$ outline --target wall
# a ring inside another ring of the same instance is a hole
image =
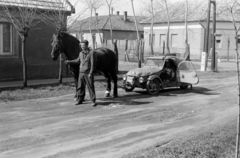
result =
[[[52,28],[46,25],[45,23],[41,22],[36,25],[34,29],[30,32],[28,39],[27,37],[26,50],[26,54],[25,52],[27,63],[27,71],[28,77],[29,79],[44,78],[52,77],[57,78],[58,76],[58,61],[54,62],[51,58],[51,48],[52,50],[51,44],[52,36],[55,32],[56,31]],[[19,44],[18,54],[16,57],[12,58],[0,58],[0,80],[17,80],[22,78],[22,70],[21,47],[21,41],[19,37],[18,36]],[[66,74],[66,66],[63,65],[64,69],[64,74]]]
[[[173,53],[179,53],[182,57],[185,51],[185,28],[184,24],[178,23],[173,23],[170,25],[169,42],[170,52]],[[202,29],[201,25],[200,25],[196,23],[189,23],[188,28],[188,39],[190,46],[191,57],[195,58],[199,58],[202,51],[203,42],[202,40],[204,33],[203,29]],[[164,34],[166,37],[167,31],[167,25],[165,24],[154,24],[153,33],[155,35],[154,54],[162,54],[163,52],[163,46],[160,45],[160,34]],[[145,27],[144,25],[144,30],[145,50],[145,54],[151,54],[150,49],[149,39],[150,31],[150,26],[146,25]],[[173,46],[171,40],[172,42],[172,38],[171,38],[173,34],[177,35],[175,41],[175,45]],[[166,51],[166,41],[165,43],[165,53]]]
[[[235,37],[233,28],[233,24],[230,22],[217,22],[216,25],[216,35],[221,35],[221,47],[216,47],[216,51],[218,54],[219,58],[225,58],[223,59],[230,58],[235,58],[236,54],[235,49]],[[190,46],[190,48],[191,58],[201,59],[201,54],[204,50],[203,51],[204,45],[204,28],[197,22],[190,22],[192,23],[188,23],[188,39]],[[172,23],[171,26],[170,31],[170,35],[169,44],[171,53],[179,53],[182,55],[184,54],[185,48],[184,42],[185,38],[185,32],[184,23]],[[160,34],[166,34],[167,32],[167,25],[165,24],[154,24],[154,29],[153,33],[155,34],[155,41],[154,50],[155,54],[163,52],[163,48],[159,43],[160,38]],[[144,29],[145,50],[145,54],[150,54],[149,36],[150,32],[150,25],[145,24]],[[177,42],[177,46],[172,48],[171,43],[171,34],[177,34],[178,36]],[[209,35],[210,40],[209,41],[209,47],[212,48],[212,42],[211,35]],[[212,23],[210,23],[210,33],[212,33]],[[211,54],[209,54],[210,59],[211,58]]]

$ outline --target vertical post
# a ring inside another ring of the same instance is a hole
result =
[[[125,59],[128,63],[129,62],[128,53],[127,55],[128,44],[128,40],[126,38],[125,42],[126,40],[125,47]]]
[[[207,21],[206,36],[206,40],[205,38],[206,42],[205,44],[206,44],[205,50],[206,54],[205,61],[205,66],[204,71],[208,70],[207,69],[208,62],[209,48],[209,31],[210,27],[209,29],[210,25],[210,19],[211,5],[211,0],[209,0],[208,4],[208,8]]]
[[[216,36],[215,37],[216,31],[216,2],[217,1],[213,0],[210,2],[213,3],[214,8],[213,11],[213,46],[212,53],[211,68],[214,73],[215,71],[215,66],[216,64],[215,63],[216,59],[215,61],[216,55],[215,54],[215,50]]]
[[[163,41],[163,54],[165,54],[165,41]]]
[[[230,45],[230,41],[228,37],[228,41],[227,54],[227,61],[229,61],[229,53]]]
[[[62,84],[62,54],[60,54],[59,57],[59,83]]]
[[[151,33],[149,41],[150,39],[151,43],[150,41],[151,52],[152,57],[154,55],[153,44],[153,27],[154,19],[153,6],[153,0],[151,0]]]
[[[137,40],[137,47],[138,61],[138,68],[141,68],[141,53],[140,44],[140,40]]]
[[[142,40],[141,45],[142,43],[141,50],[142,56],[141,54],[142,59],[141,57],[142,62],[144,62],[144,43],[145,45],[144,40]]]
[[[118,51],[117,44],[117,40],[114,40],[114,50],[116,57],[117,60],[116,65],[116,71],[118,74],[118,64],[119,66],[118,61]]]
[[[22,37],[22,55],[23,69],[23,87],[27,87],[27,63],[25,54],[26,46],[26,37],[24,37],[26,36]]]

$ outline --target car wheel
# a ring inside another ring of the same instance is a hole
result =
[[[154,80],[149,80],[147,83],[146,87],[147,91],[150,95],[155,95],[159,93],[161,86],[160,81],[157,79],[152,79]]]
[[[181,85],[180,88],[183,89],[187,89],[189,85]]]
[[[125,86],[124,88],[126,92],[132,92],[133,91],[135,87],[131,86]]]

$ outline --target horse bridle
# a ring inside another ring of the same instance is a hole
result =
[[[56,35],[56,39],[55,37],[54,42],[56,42],[58,46],[59,47],[59,51],[57,55],[59,56],[59,55],[64,52],[62,50],[64,49],[64,45],[63,44],[62,39],[59,39]],[[56,41],[56,40],[57,40],[58,41]]]

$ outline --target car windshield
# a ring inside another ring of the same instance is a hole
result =
[[[144,66],[151,67],[161,67],[162,69],[164,61],[165,60],[157,59],[147,59]]]

